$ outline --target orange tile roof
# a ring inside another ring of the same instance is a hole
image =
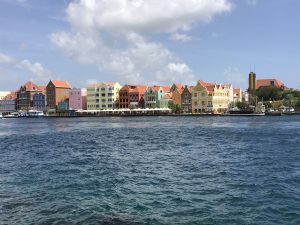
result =
[[[191,94],[194,88],[194,86],[189,86],[188,89]]]
[[[144,85],[132,85],[126,84],[128,85],[124,85],[120,90],[121,91],[128,91],[130,93],[142,93],[142,94],[146,91],[148,87]]]
[[[180,83],[176,83],[178,84],[174,84],[177,88],[179,90],[184,89],[184,85]]]
[[[29,81],[25,83],[22,87],[25,87],[26,91],[34,91],[39,90],[39,87],[31,81]]]
[[[233,93],[236,95],[240,95],[241,91],[241,89],[239,88],[233,88]]]
[[[64,80],[51,80],[51,81],[55,87],[66,88],[71,88],[68,82]]]
[[[169,86],[162,86],[163,91],[166,92],[170,92],[170,88],[172,87]]]
[[[171,93],[166,93],[163,97],[163,99],[172,99],[173,94]]]
[[[15,100],[17,96],[15,92],[11,92],[11,93],[7,95],[2,99],[5,100]]]
[[[256,89],[260,89],[258,88],[265,86],[270,86],[272,81],[274,82],[275,87],[281,87],[285,85],[280,81],[276,79],[259,79],[261,80],[256,80]]]
[[[41,91],[45,91],[46,90],[46,86],[38,86],[38,89]]]
[[[147,86],[136,86],[135,90],[134,88],[132,92],[138,92],[143,94],[143,92],[144,94],[147,89]]]

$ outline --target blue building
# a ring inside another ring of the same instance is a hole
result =
[[[33,106],[36,110],[40,110],[42,111],[46,110],[46,98],[45,94],[41,93],[37,93],[33,95]]]

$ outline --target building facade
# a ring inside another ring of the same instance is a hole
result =
[[[69,99],[69,91],[71,88],[71,87],[67,81],[55,80],[50,80],[46,88],[46,106],[47,110],[57,110],[57,107],[60,102],[63,102]]]
[[[11,92],[7,91],[0,91],[0,100],[4,99],[7,95],[11,94]]]
[[[7,113],[15,112],[16,110],[16,93],[14,92],[12,92],[3,97],[1,97],[0,102],[0,112],[4,114]]]
[[[121,88],[120,84],[116,82],[104,82],[102,83],[97,83],[90,85],[87,89],[87,109],[90,110],[97,110],[112,109],[117,108],[118,103],[119,99],[119,92]]]
[[[172,102],[173,102],[172,95],[172,93],[167,93],[161,98],[160,103],[160,108],[168,108],[171,101]]]
[[[193,87],[188,87],[186,84],[182,92],[181,97],[181,104],[182,112],[187,113],[192,113],[192,93]]]
[[[207,83],[203,81],[198,81],[197,85],[193,88],[192,95],[192,112],[195,113],[218,113],[225,112],[230,106],[233,100],[232,101],[233,93],[233,89],[231,85],[224,85],[212,83]]]
[[[265,87],[269,86],[278,88],[287,89],[289,88],[285,87],[284,83],[277,79],[256,79],[256,75],[254,72],[250,72],[249,77],[249,84],[248,91],[250,94],[254,94],[256,90],[260,89],[261,87]]]
[[[46,110],[46,95],[42,93],[35,93],[33,96],[33,108],[37,110],[44,111]]]
[[[145,101],[144,100],[144,94],[147,89],[147,86],[141,85],[126,85],[122,87],[119,92],[119,108],[123,109],[126,108],[144,108]]]
[[[33,108],[33,96],[37,93],[42,93],[43,90],[38,86],[32,82],[30,81],[20,87],[20,88],[16,93],[17,97],[16,98],[16,106],[17,110],[26,111],[27,111]]]
[[[151,86],[153,87],[148,87],[144,95],[145,103],[145,108],[160,108],[161,104],[160,105],[160,100],[168,93],[170,93],[170,87],[166,86]]]
[[[72,88],[74,89],[70,89],[69,94],[69,110],[86,110],[87,108],[87,89],[83,88]]]
[[[243,94],[241,89],[239,88],[233,88],[233,103],[235,104],[239,102],[242,102],[243,100]]]

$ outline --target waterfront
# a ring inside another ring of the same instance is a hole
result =
[[[64,118],[12,119],[0,120],[0,222],[4,224],[300,224],[300,116],[284,116],[280,117],[162,117],[102,118]]]

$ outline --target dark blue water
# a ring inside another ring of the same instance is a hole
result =
[[[287,224],[300,224],[300,116],[284,116],[280,117],[233,118],[227,117],[148,117],[132,118],[12,119],[0,120],[0,224]]]

